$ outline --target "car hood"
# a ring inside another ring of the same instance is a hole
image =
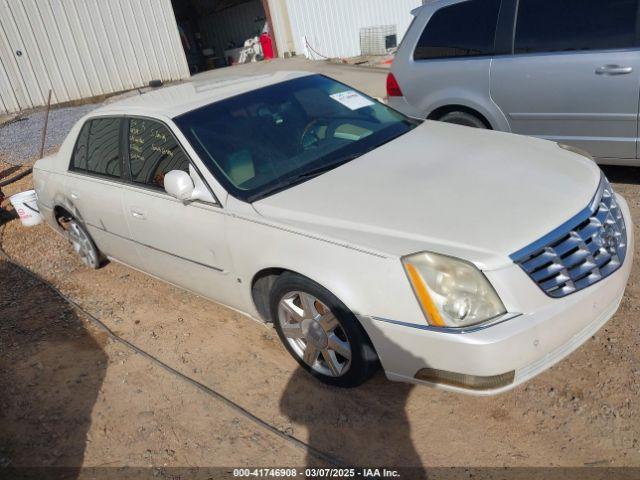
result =
[[[260,215],[303,231],[379,254],[401,256],[421,251],[433,251],[466,259],[486,270],[500,268],[511,262],[509,255],[525,247],[562,224],[587,206],[597,190],[601,173],[597,165],[587,158],[561,149],[555,143],[516,135],[480,130],[428,121],[416,129],[353,161],[311,180],[252,204]]]

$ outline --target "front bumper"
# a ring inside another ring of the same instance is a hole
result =
[[[628,251],[624,264],[612,275],[592,286],[561,299],[552,299],[542,308],[498,322],[490,326],[467,330],[463,333],[444,333],[430,327],[404,324],[390,320],[367,316],[359,317],[375,347],[387,376],[391,380],[430,385],[449,390],[477,395],[493,395],[510,390],[549,368],[576,350],[603,326],[617,312],[632,268],[634,248],[633,227],[626,202],[620,200],[627,227]],[[481,378],[501,376],[514,372],[513,377],[509,377],[508,384],[482,389],[467,388],[451,383],[435,383],[417,379],[415,375],[424,370],[450,372]],[[531,280],[527,279],[532,289],[539,289]]]

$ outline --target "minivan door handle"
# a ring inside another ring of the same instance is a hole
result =
[[[628,67],[617,65],[606,65],[598,68],[595,73],[598,75],[609,75],[609,76],[629,74],[633,72],[633,67]]]
[[[146,218],[146,214],[143,212],[137,209],[132,208],[130,211],[131,211],[131,215],[135,218],[141,220],[145,220]]]

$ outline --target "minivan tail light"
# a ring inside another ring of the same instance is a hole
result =
[[[386,88],[387,86],[387,93],[388,97],[399,97],[403,96],[402,91],[393,73],[389,73],[387,77]]]

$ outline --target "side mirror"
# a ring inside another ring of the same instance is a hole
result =
[[[166,174],[164,178],[164,187],[166,192],[170,195],[183,202],[192,199],[195,187],[191,176],[186,172],[179,170],[173,170]]]

